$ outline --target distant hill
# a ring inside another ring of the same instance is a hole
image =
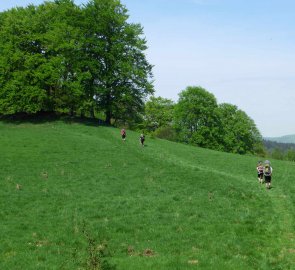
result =
[[[295,144],[293,143],[282,143],[274,141],[264,139],[263,142],[263,143],[265,147],[268,152],[272,152],[273,150],[278,149],[282,151],[282,152],[286,152],[291,149],[295,150]]]
[[[285,135],[287,136],[277,137],[266,137],[265,140],[272,141],[280,143],[295,143],[295,135]]]

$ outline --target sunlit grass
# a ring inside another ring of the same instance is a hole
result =
[[[56,121],[40,124],[25,123],[21,124],[0,123],[0,149],[1,153],[0,168],[0,269],[95,269],[91,263],[99,252],[108,263],[121,270],[130,269],[271,269],[294,269],[295,252],[294,203],[294,163],[273,161],[274,172],[273,187],[269,192],[257,182],[255,169],[257,158],[248,156],[239,156],[147,138],[144,149],[139,143],[139,134],[128,131],[126,143],[121,141],[119,129]]]

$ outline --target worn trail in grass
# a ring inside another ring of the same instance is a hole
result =
[[[294,163],[273,161],[274,173],[273,189],[268,191],[257,183],[255,169],[257,158],[223,153],[160,140],[147,138],[146,147],[142,148],[139,143],[139,133],[127,132],[127,141],[122,143],[119,129],[58,122],[25,124],[0,123],[1,172],[0,170],[0,207],[0,269],[94,269],[95,255],[100,252],[107,261],[118,269],[254,269],[294,269],[295,256],[294,233]]]

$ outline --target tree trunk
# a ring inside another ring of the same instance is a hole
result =
[[[72,106],[70,109],[70,116],[73,117],[74,115],[74,110]]]
[[[94,119],[95,117],[94,107],[92,106],[90,109],[90,117]]]
[[[111,112],[112,111],[108,110],[106,112],[106,120],[105,120],[107,125],[111,125],[111,115],[112,117]]]

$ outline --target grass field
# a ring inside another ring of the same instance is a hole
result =
[[[102,269],[132,270],[239,269],[295,269],[295,163],[272,160],[274,173],[272,190],[267,190],[257,182],[255,167],[259,158],[222,153],[147,137],[146,148],[139,145],[139,134],[128,131],[126,143],[121,142],[119,129],[69,122],[53,121],[45,123],[14,123],[0,122],[0,269]]]

